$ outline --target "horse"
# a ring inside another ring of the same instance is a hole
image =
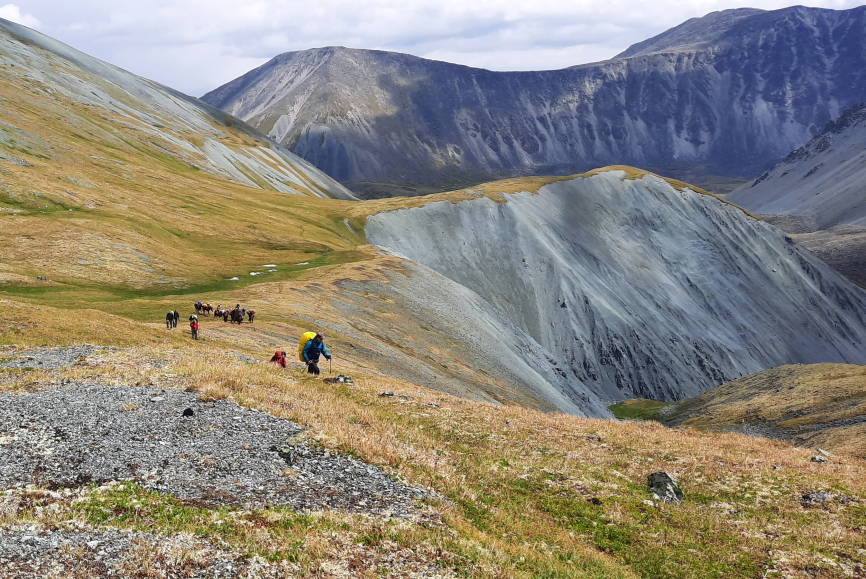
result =
[[[213,306],[212,306],[208,303],[201,306],[203,307],[201,307],[203,314],[206,316],[210,316],[210,315],[214,310]]]
[[[243,324],[243,314],[241,310],[236,308],[231,311],[231,317],[232,323]]]
[[[231,314],[231,310],[227,309],[224,309],[222,313],[223,321],[227,323]]]
[[[194,306],[196,314],[202,314],[203,312],[203,306],[202,302],[199,301],[194,304]]]

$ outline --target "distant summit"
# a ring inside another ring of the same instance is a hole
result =
[[[672,172],[695,167],[704,174],[753,177],[766,170],[793,149],[801,146],[847,107],[866,98],[866,6],[843,11],[797,7],[773,11],[747,9],[727,10],[692,20],[635,46],[609,61],[541,72],[494,72],[388,52],[331,47],[284,54],[202,97],[206,102],[242,118],[338,180],[360,191],[372,183],[461,185],[461,180],[478,182],[495,177],[536,174],[569,174],[599,166],[623,163]]]

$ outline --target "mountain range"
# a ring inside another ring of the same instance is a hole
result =
[[[552,71],[528,72],[494,72],[388,52],[333,47],[286,53],[203,96],[202,100],[246,121],[340,181],[369,197],[411,191],[405,183],[452,184],[512,175],[573,173],[608,164],[631,164],[672,174],[687,170],[703,176],[755,177],[806,141],[849,106],[866,98],[866,57],[862,48],[866,37],[866,6],[840,11],[795,7],[772,11],[748,9],[728,10],[697,18],[632,47],[611,60]]]

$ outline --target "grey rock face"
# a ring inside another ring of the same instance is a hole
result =
[[[676,189],[654,176],[625,181],[620,171],[546,185],[536,194],[509,194],[501,204],[485,198],[457,203],[439,202],[369,217],[366,230],[368,240],[430,268],[453,281],[463,295],[457,302],[485,304],[464,310],[462,322],[478,346],[525,363],[524,374],[558,395],[557,408],[573,412],[562,400],[590,415],[607,415],[603,402],[639,397],[670,401],[693,396],[737,377],[785,364],[829,361],[866,363],[866,294],[789,240],[784,233],[713,197]],[[485,323],[472,311],[485,312]]]
[[[866,101],[850,108],[837,119],[831,122],[804,146],[793,151],[771,170],[734,191],[726,198],[755,213],[770,215],[776,219],[781,227],[793,233],[808,233],[844,224],[866,226],[866,206],[863,202],[863,192],[866,187]]]
[[[748,176],[760,173],[810,137],[847,107],[866,98],[866,56],[862,50],[866,29],[866,8],[838,11],[795,7],[769,12],[748,9],[726,11],[695,19],[604,62],[542,72],[494,72],[393,53],[332,47],[284,54],[202,97],[206,102],[242,118],[340,181],[383,180],[423,182],[461,175],[501,176],[518,174],[571,173],[607,164],[629,164],[647,167],[702,164],[717,174]]]
[[[679,486],[667,472],[661,471],[648,475],[647,483],[650,494],[657,500],[668,503],[678,503],[683,500],[684,494]]]
[[[806,145],[793,151],[781,162],[758,178],[734,191],[726,198],[762,216],[766,220],[797,236],[797,241],[825,262],[854,282],[866,288],[866,204],[863,199],[866,188],[866,103],[861,103],[850,108],[837,119],[831,122]]]

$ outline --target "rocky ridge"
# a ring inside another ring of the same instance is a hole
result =
[[[502,195],[499,203],[486,197],[455,203],[442,202],[370,216],[366,229],[368,240],[454,281],[465,296],[454,301],[484,304],[499,326],[463,315],[465,334],[457,332],[470,352],[498,351],[529,365],[547,386],[547,398],[562,410],[606,417],[610,402],[635,397],[663,400],[680,400],[741,376],[783,364],[828,361],[866,363],[862,348],[866,334],[866,295],[795,244],[784,233],[711,196],[676,188],[654,175],[626,179],[623,171],[608,171],[591,177],[555,182],[537,192]],[[529,384],[525,374],[516,383]]]
[[[205,101],[247,121],[340,181],[433,182],[460,176],[480,182],[498,176],[529,174],[569,174],[612,163],[661,168],[703,165],[706,172],[732,176],[754,176],[803,143],[848,106],[866,97],[862,44],[866,28],[866,8],[841,11],[794,7],[768,12],[747,9],[723,11],[692,20],[604,62],[542,72],[494,72],[388,52],[331,47],[284,54],[201,97]]]

